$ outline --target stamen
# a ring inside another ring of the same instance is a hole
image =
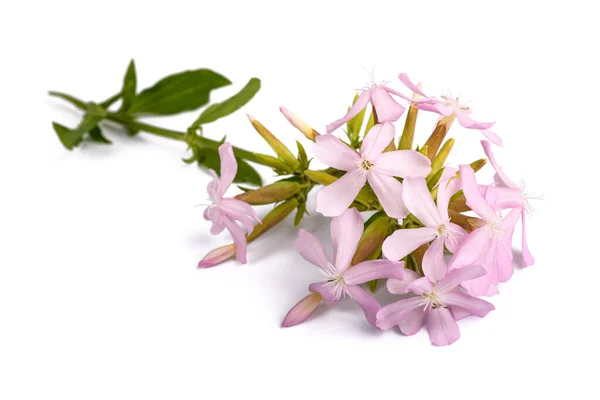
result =
[[[338,300],[344,296],[346,292],[346,283],[341,273],[329,262],[325,267],[319,268],[329,282],[324,285],[331,287],[330,290],[334,297],[334,299]]]
[[[520,187],[525,211],[528,216],[531,216],[537,210],[533,206],[530,201],[533,200],[543,200],[544,193],[541,194],[533,192],[530,193],[526,191],[526,187],[525,182],[521,179]]]

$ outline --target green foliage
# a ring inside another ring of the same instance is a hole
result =
[[[149,88],[145,89],[135,97],[132,101],[128,111],[133,114],[171,115],[194,110],[208,103],[210,92],[215,89],[232,84],[229,80],[223,76],[217,73],[207,69],[197,69],[199,70],[186,71],[165,77]]]

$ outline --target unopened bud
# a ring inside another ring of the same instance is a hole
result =
[[[365,229],[358,245],[351,264],[354,265],[364,261],[380,247],[388,235],[391,221],[384,213],[378,213],[371,218],[375,218]]]
[[[278,139],[265,127],[258,121],[252,117],[253,116],[248,115],[249,120],[255,129],[263,138],[275,152],[281,160],[294,170],[296,170],[299,166],[299,162],[290,150]]]
[[[230,244],[215,249],[209,252],[198,264],[198,268],[203,268],[212,267],[221,263],[235,256],[237,246],[234,244]]]
[[[408,150],[412,149],[415,129],[418,112],[418,108],[411,104],[408,111],[403,131],[399,142],[398,149],[401,150]],[[423,97],[414,92],[413,94],[412,99],[417,99]],[[418,83],[417,87],[421,90],[422,86],[421,83]]]
[[[295,181],[279,181],[255,190],[251,190],[240,194],[235,197],[237,199],[252,205],[263,205],[282,201],[287,199],[299,192],[301,188],[299,183]]]
[[[294,306],[287,314],[282,324],[282,327],[289,327],[294,326],[306,320],[314,311],[320,303],[323,297],[318,293],[310,293]]]
[[[433,132],[424,145],[428,146],[428,150],[427,157],[431,160],[433,160],[449,129],[452,124],[456,118],[454,114],[450,116],[443,116],[438,122]]]
[[[254,153],[254,155],[259,161],[261,163],[272,168],[276,171],[281,171],[287,173],[291,172],[291,167],[278,158],[269,155],[258,153]]]
[[[250,243],[269,230],[287,217],[298,205],[298,200],[295,198],[291,198],[286,201],[280,204],[268,213],[262,220],[262,224],[257,225],[254,229],[251,234],[247,236],[247,243]]]
[[[321,135],[304,121],[298,117],[290,111],[284,107],[280,107],[280,111],[291,124],[302,133],[303,133],[306,138],[310,140],[315,141],[315,137]]]

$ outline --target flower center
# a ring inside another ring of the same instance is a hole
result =
[[[446,307],[441,300],[438,294],[434,291],[428,293],[424,293],[424,297],[427,299],[427,303],[426,307],[430,307],[434,309],[437,308]]]
[[[326,278],[329,282],[324,286],[328,286],[330,291],[333,295],[334,299],[338,300],[346,294],[346,290],[347,285],[342,274],[329,262],[326,267],[322,268],[321,267],[321,271]]]
[[[445,95],[440,97],[445,101],[445,105],[446,107],[454,109],[456,111],[465,112],[469,112],[471,111],[469,107],[464,104],[460,104],[460,96],[455,98],[454,98],[449,95],[448,96]]]
[[[364,171],[368,171],[373,167],[373,163],[370,161],[366,160],[362,160],[361,163],[361,167]]]

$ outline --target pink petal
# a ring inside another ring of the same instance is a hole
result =
[[[434,111],[444,116],[450,116],[454,114],[455,114],[455,112],[454,108],[445,106],[443,102],[439,102],[433,104]]]
[[[212,202],[215,202],[219,200],[222,196],[220,196],[218,191],[219,187],[219,178],[215,171],[209,168],[208,172],[212,175],[213,179],[207,186],[207,192]]]
[[[237,172],[237,162],[234,155],[231,143],[223,143],[219,148],[219,152],[221,164],[220,178],[217,192],[219,199],[223,196],[233,181]]]
[[[309,291],[320,294],[322,297],[323,302],[327,305],[331,307],[336,305],[339,301],[339,299],[336,299],[332,291],[332,286],[327,283],[329,282],[317,282],[309,285]]]
[[[504,172],[497,162],[493,153],[490,142],[482,139],[481,143],[487,158],[499,177],[504,186],[517,189],[521,188],[509,178]]]
[[[376,317],[378,312],[381,308],[379,304],[375,298],[365,290],[359,286],[350,286],[346,289],[349,295],[362,309],[368,322],[375,328],[377,328],[376,321]]]
[[[343,272],[349,267],[364,229],[364,220],[356,208],[347,209],[340,215],[332,219],[331,224],[331,232],[332,244],[334,252],[334,265],[338,272]]]
[[[327,255],[321,243],[317,237],[304,229],[300,229],[299,232],[298,237],[295,242],[295,248],[305,260],[320,268],[325,268],[329,263]]]
[[[366,160],[375,161],[394,138],[395,134],[395,128],[390,122],[386,122],[384,123],[380,123],[372,127],[367,134],[362,143],[360,152],[362,159]]]
[[[456,321],[457,321],[471,315],[468,311],[456,306],[451,306],[450,309],[455,320]]]
[[[479,187],[476,181],[473,169],[468,165],[460,165],[460,173],[463,191],[466,198],[467,203],[471,209],[484,219],[489,222],[498,220],[498,216],[494,210],[485,200],[479,190]]]
[[[376,111],[377,118],[379,123],[392,122],[397,121],[401,117],[405,110],[405,108],[394,100],[388,92],[385,87],[378,87],[372,91],[371,98],[372,103]]]
[[[294,326],[304,321],[308,318],[321,302],[321,295],[317,293],[310,293],[289,310],[282,324],[282,327],[289,327]]]
[[[400,73],[398,76],[399,80],[410,90],[414,92],[423,97],[429,97],[423,93],[418,87],[418,86],[413,83],[409,78],[406,73]]]
[[[453,223],[449,223],[447,228],[450,233],[448,238],[445,241],[445,245],[448,250],[452,253],[454,253],[462,243],[464,239],[468,236],[468,232],[460,226]]]
[[[503,145],[502,139],[496,134],[488,129],[480,130],[480,132],[489,140],[493,143],[500,147],[504,146]]]
[[[437,282],[445,276],[447,271],[447,266],[444,257],[444,238],[440,235],[434,240],[424,254],[422,262],[422,267],[424,275],[432,281]]]
[[[394,218],[405,218],[409,213],[402,200],[402,184],[395,178],[388,176],[379,174],[375,172],[368,172],[368,180],[370,185],[387,215]]]
[[[492,304],[484,300],[463,293],[457,290],[453,290],[444,294],[441,299],[444,304],[451,307],[454,311],[454,307],[458,307],[472,315],[483,317],[496,308]]]
[[[420,331],[424,324],[426,315],[427,315],[421,307],[412,310],[397,324],[399,328],[404,335],[410,336],[415,334]]]
[[[530,251],[527,243],[526,234],[525,222],[526,216],[524,210],[521,217],[522,225],[522,251],[523,263],[523,267],[527,267],[534,264],[535,260]]]
[[[422,278],[417,279],[408,285],[407,290],[414,293],[418,295],[422,295],[425,293],[430,293],[434,291],[433,286],[429,278],[425,277],[420,277]]]
[[[243,264],[247,263],[246,258],[246,249],[247,247],[246,236],[242,228],[235,222],[226,217],[222,219],[227,229],[228,229],[232,236],[233,240],[236,245],[236,257],[239,262]]]
[[[486,274],[486,270],[480,266],[468,266],[451,270],[436,284],[435,289],[437,294],[445,294],[455,289],[464,282],[484,276]]]
[[[423,155],[413,150],[397,150],[383,153],[378,157],[372,171],[389,176],[395,176],[409,178],[425,178],[431,171],[431,163],[429,159]]]
[[[372,260],[362,262],[345,271],[343,275],[345,282],[349,285],[357,285],[377,279],[393,279],[402,280],[404,277],[404,262],[399,262],[380,259],[382,260]]]
[[[449,263],[449,269],[460,267],[474,265],[480,263],[482,258],[492,245],[493,240],[491,231],[486,227],[482,227],[476,229],[464,238],[462,243],[454,253]]]
[[[425,179],[421,178],[406,178],[403,182],[403,200],[405,205],[409,210],[413,214],[427,227],[436,229],[444,223],[429,191]]]
[[[236,244],[230,244],[225,246],[220,247],[209,252],[198,264],[198,268],[203,268],[212,267],[221,263],[229,259],[235,255],[236,251]]]
[[[386,285],[389,292],[393,294],[403,295],[409,292],[408,287],[415,280],[419,279],[419,275],[414,271],[408,269],[404,269],[404,279],[400,280],[394,279],[388,279]]]
[[[371,99],[371,90],[364,90],[361,94],[344,117],[335,121],[327,126],[326,129],[327,133],[329,134],[336,130],[355,116],[361,111],[366,108],[367,105]]]
[[[452,344],[461,336],[456,322],[450,311],[446,308],[440,307],[431,310],[427,317],[427,326],[431,343],[438,346],[442,346]]]
[[[414,313],[411,312],[416,309],[421,309],[424,314],[424,310],[425,300],[420,296],[416,296],[401,300],[383,307],[381,309],[377,314],[376,322],[378,327],[383,330],[387,330],[401,323],[409,317],[414,318]]]
[[[360,163],[360,157],[357,153],[335,136],[329,135],[320,135],[315,138],[315,143],[313,143],[313,151],[317,159],[329,166],[344,171],[349,171],[358,167]]]
[[[435,239],[437,232],[437,230],[433,228],[425,227],[423,228],[408,228],[396,230],[392,235],[386,238],[382,246],[382,250],[385,257],[391,260],[399,260],[411,253],[418,247]]]
[[[469,116],[465,113],[455,111],[456,117],[460,125],[466,128],[471,129],[485,130],[493,126],[495,122],[476,122]]]
[[[524,203],[522,192],[519,188],[500,187],[496,186],[489,186],[485,192],[485,200],[496,210],[503,210],[509,208],[521,208]]]
[[[225,225],[223,221],[222,214],[218,206],[213,205],[208,207],[203,214],[205,220],[211,221],[213,225],[211,226],[210,231],[212,235],[216,235],[220,233],[225,229]]]
[[[348,172],[338,180],[320,190],[317,196],[316,210],[325,216],[332,217],[342,214],[354,200],[362,187],[365,185],[367,177],[361,170],[356,169]]]
[[[225,215],[232,219],[237,220],[243,224],[246,228],[249,235],[254,228],[254,224],[250,218],[254,219],[256,221],[261,222],[253,207],[246,203],[240,200],[232,199],[226,198],[228,199],[222,199],[220,203],[220,211]]]
[[[441,180],[438,186],[437,203],[437,207],[440,217],[443,221],[447,221],[449,217],[448,216],[448,207],[450,199],[461,187],[461,183],[460,179],[456,178],[454,174],[449,179]]]

